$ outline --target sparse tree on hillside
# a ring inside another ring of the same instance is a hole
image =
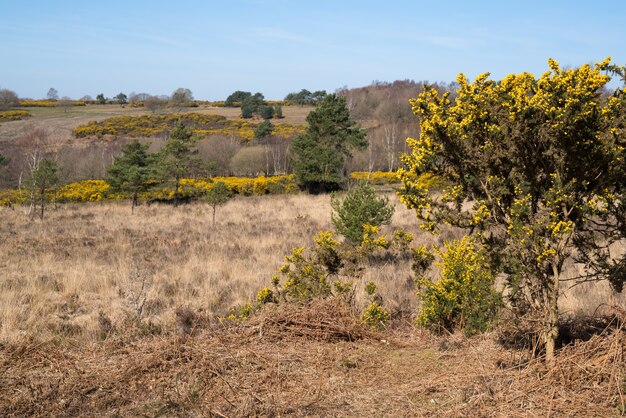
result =
[[[308,114],[306,119],[308,124],[306,130],[294,140],[292,148],[292,162],[298,183],[302,188],[314,193],[338,190],[344,182],[344,159],[350,156],[352,151],[356,149],[363,149],[368,145],[364,130],[351,118],[347,108],[345,98],[331,94],[322,101],[317,109]]]
[[[267,120],[271,119],[274,115],[274,108],[271,106],[267,105],[263,105],[258,108],[258,112],[261,117],[265,120]]]
[[[154,114],[155,114],[160,110],[165,107],[166,103],[165,101],[156,96],[149,96],[144,99],[144,106]]]
[[[19,104],[19,100],[17,95],[14,91],[7,89],[0,89],[0,109],[5,109],[18,106]]]
[[[195,148],[196,141],[190,128],[185,127],[183,123],[179,122],[170,133],[169,139],[167,141],[159,156],[159,169],[162,175],[166,179],[173,180],[175,188],[174,199],[174,207],[178,206],[180,187],[180,180],[186,176],[190,176],[200,167],[201,163],[197,156],[198,151]]]
[[[230,198],[230,192],[224,182],[220,181],[215,183],[207,193],[206,198],[207,203],[212,207],[212,224],[215,228],[216,212],[217,206],[221,206],[228,202]]]
[[[44,209],[48,200],[47,194],[51,192],[58,185],[60,167],[56,161],[45,158],[47,159],[42,159],[32,173],[31,182],[31,186],[33,190],[38,196],[40,208],[40,219],[44,220]]]
[[[192,103],[194,99],[192,92],[186,88],[177,88],[172,94],[170,100],[170,104],[174,107],[180,111],[185,107],[189,107]]]
[[[128,102],[126,94],[125,94],[121,92],[119,94],[115,96],[115,100],[117,104],[125,104]]]
[[[241,105],[245,99],[250,97],[253,95],[249,92],[241,91],[235,91],[235,92],[228,96],[224,104],[226,107],[230,107],[241,106]]]
[[[305,105],[316,105],[322,102],[327,96],[327,92],[323,90],[313,92],[313,93],[306,89],[303,89],[299,92],[290,93],[283,99],[287,102],[292,104]]]
[[[265,120],[260,124],[258,125],[254,132],[254,140],[258,142],[263,142],[263,140],[272,135],[272,133],[274,126],[269,120]]]
[[[261,108],[266,106],[266,103],[263,94],[258,92],[253,95],[244,98],[241,104],[242,118],[250,118],[256,113],[260,113]]]
[[[403,183],[401,199],[410,208],[415,209],[424,229],[434,231],[445,224],[469,229],[491,255],[491,267],[506,277],[510,302],[518,314],[528,314],[541,323],[541,335],[548,361],[553,361],[559,323],[558,303],[565,261],[576,260],[587,270],[578,280],[607,278],[618,292],[623,287],[626,257],[609,258],[609,247],[617,240],[624,240],[623,221],[626,216],[626,192],[625,187],[626,135],[623,128],[626,109],[626,91],[618,89],[609,99],[602,97],[601,90],[610,80],[605,70],[622,71],[607,60],[599,64],[564,70],[553,60],[549,61],[550,70],[537,79],[529,73],[508,76],[500,82],[490,81],[487,74],[480,75],[470,84],[463,74],[458,77],[458,95],[453,102],[448,94],[441,94],[434,88],[428,89],[412,102],[413,108],[420,117],[421,133],[418,139],[407,139],[412,152],[401,158],[407,168],[398,171]],[[440,176],[449,184],[442,194],[432,194],[414,176],[427,172]]]
[[[58,91],[54,88],[50,88],[47,93],[47,99],[52,100],[58,100],[59,98]]]
[[[131,92],[128,97],[128,101],[131,105],[132,104],[140,102],[144,102],[144,106],[145,105],[145,101],[150,97],[150,95],[146,93],[139,93]]]
[[[145,191],[149,188],[148,181],[154,176],[154,159],[148,153],[149,144],[143,144],[136,140],[133,140],[125,145],[122,150],[122,155],[116,158],[111,166],[107,168],[108,175],[107,180],[111,187],[111,192],[121,192],[130,194],[132,203],[131,206],[131,213],[134,213],[134,208],[137,206],[139,193]]]

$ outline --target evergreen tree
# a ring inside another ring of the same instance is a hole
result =
[[[333,224],[338,233],[343,236],[351,243],[356,245],[360,244],[363,238],[364,230],[364,225],[378,226],[383,225],[388,225],[391,221],[394,212],[394,208],[386,197],[378,197],[374,191],[365,181],[361,181],[356,188],[347,193],[343,201],[336,196],[332,196],[331,203],[332,210],[331,219]]]
[[[178,122],[170,133],[170,136],[160,154],[159,163],[159,170],[163,178],[173,180],[175,185],[174,202],[174,207],[178,206],[180,184],[180,180],[186,176],[190,176],[200,167],[201,163],[197,156],[198,151],[194,149],[196,142],[192,131],[181,122]]]
[[[134,209],[137,205],[139,193],[148,189],[148,182],[154,173],[153,158],[147,152],[149,144],[141,144],[138,140],[133,140],[123,147],[121,156],[116,158],[111,166],[107,167],[108,175],[107,181],[111,187],[111,192],[121,192],[130,194],[132,202],[131,209],[131,213],[134,213]]]
[[[209,191],[206,196],[206,200],[208,204],[212,207],[213,211],[212,222],[214,228],[215,226],[216,208],[225,204],[231,198],[230,192],[224,182],[220,181],[215,183]]]
[[[344,161],[346,157],[350,157],[353,150],[367,147],[366,132],[350,117],[344,97],[330,94],[321,102],[319,107],[307,116],[307,127],[304,133],[298,136],[293,143],[293,157],[292,162],[297,180],[301,188],[313,193],[337,190],[341,187],[344,180]]]
[[[47,194],[52,191],[57,184],[58,184],[60,167],[56,161],[45,158],[47,159],[42,159],[32,173],[31,184],[33,191],[39,196],[40,212],[40,219],[44,220],[44,209],[48,199]]]
[[[265,120],[260,124],[258,126],[255,130],[254,133],[254,140],[260,142],[264,140],[266,138],[272,135],[272,133],[274,126],[269,120]]]

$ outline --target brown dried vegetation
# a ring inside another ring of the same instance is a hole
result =
[[[303,305],[269,306],[248,321],[219,321],[216,316],[228,314],[228,308],[254,299],[255,292],[266,285],[292,247],[308,245],[318,229],[330,229],[329,196],[288,195],[234,199],[226,204],[212,229],[209,206],[197,203],[175,209],[169,206],[142,206],[132,217],[124,204],[107,203],[60,206],[45,222],[29,221],[20,210],[1,209],[0,276],[0,416],[406,416],[615,416],[624,412],[626,335],[619,321],[595,323],[591,328],[568,326],[569,335],[553,369],[536,359],[523,335],[509,333],[512,344],[503,344],[503,329],[479,337],[433,336],[411,325],[416,306],[410,263],[372,263],[358,280],[354,305],[333,299]],[[571,289],[563,300],[569,313],[593,313],[601,303],[624,306],[624,299],[610,296],[607,288],[589,284]],[[384,331],[366,329],[357,317],[368,301],[363,284],[374,280],[386,306],[393,314],[392,324]],[[417,244],[441,243],[419,232],[412,213],[397,206],[392,225],[416,234]],[[604,313],[623,316],[619,309],[609,312],[603,305]]]

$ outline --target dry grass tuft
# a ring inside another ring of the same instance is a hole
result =
[[[355,314],[353,308],[340,298],[317,300],[308,305],[289,304],[282,306],[266,306],[262,313],[252,318],[249,324],[253,331],[263,338],[271,341],[291,337],[295,337],[327,342],[348,341],[356,341],[372,335]]]

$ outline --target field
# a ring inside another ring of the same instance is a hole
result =
[[[223,322],[216,318],[229,314],[229,308],[250,301],[272,276],[293,247],[309,245],[316,231],[330,228],[329,196],[290,195],[236,198],[218,210],[216,227],[212,227],[209,207],[198,202],[177,208],[165,205],[142,206],[132,217],[127,203],[67,204],[50,211],[46,222],[30,222],[20,209],[2,209],[0,278],[0,408],[6,415],[217,416],[284,415],[307,416],[418,416],[427,415],[528,416],[542,415],[569,416],[577,412],[597,416],[618,415],[622,404],[624,332],[580,342],[560,356],[557,368],[550,369],[529,359],[529,349],[504,346],[499,330],[479,337],[434,336],[411,325],[417,304],[409,262],[371,264],[359,280],[353,306],[330,300],[303,307],[270,308],[248,321]],[[357,319],[367,300],[362,284],[373,279],[394,319],[386,331],[365,329]],[[561,300],[567,313],[592,313],[611,297],[607,287],[572,288]],[[418,243],[437,244],[435,238],[419,232],[413,213],[401,207],[392,195],[397,208],[392,225],[416,234]],[[596,331],[606,327],[607,323],[594,324]],[[625,307],[622,298],[612,302]]]
[[[51,140],[59,145],[65,141],[73,140],[72,131],[73,129],[90,121],[98,121],[110,117],[123,115],[134,116],[151,113],[145,109],[118,105],[90,105],[67,108],[67,112],[60,108],[26,108],[34,117],[20,121],[7,122],[0,124],[0,142],[12,141],[21,136],[30,129],[39,127],[48,130]],[[281,122],[293,124],[303,124],[312,107],[304,106],[283,106],[284,117]],[[189,111],[199,113],[221,115],[231,119],[238,119],[241,113],[239,108],[210,107],[212,108],[200,107],[198,108],[190,108]]]

